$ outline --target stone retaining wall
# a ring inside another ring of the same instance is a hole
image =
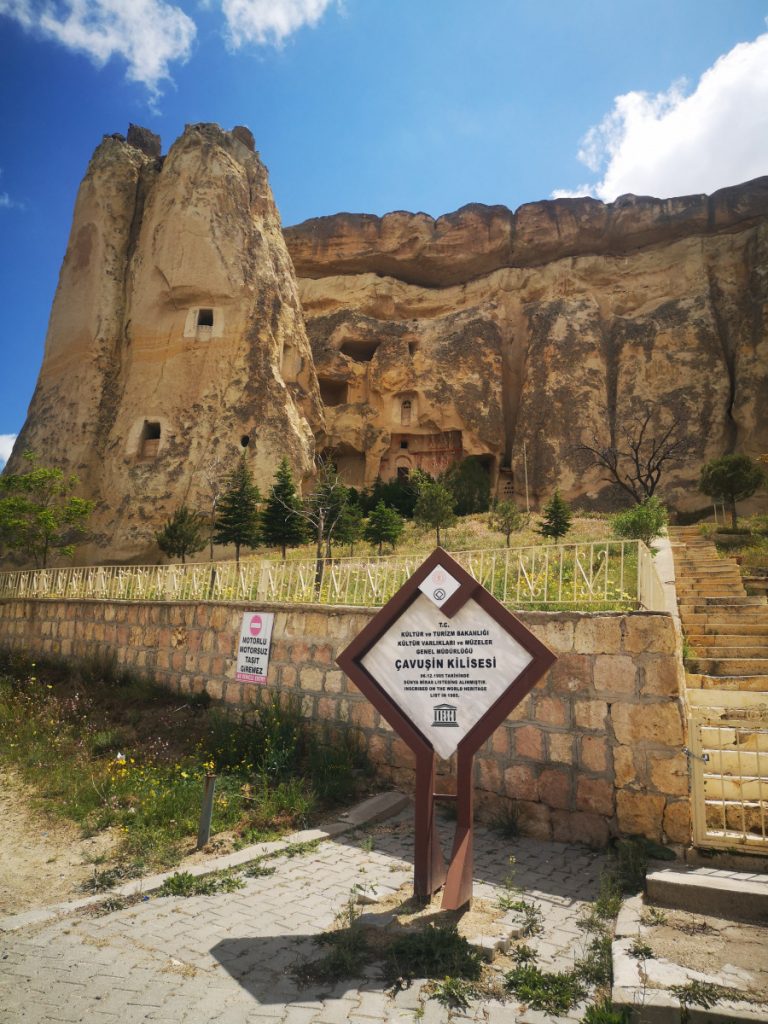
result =
[[[560,657],[548,674],[479,751],[475,761],[476,796],[481,813],[489,817],[507,812],[513,800],[519,809],[522,831],[535,836],[603,845],[611,835],[640,834],[675,844],[690,841],[690,810],[682,699],[683,672],[673,620],[666,614],[592,614],[532,612],[518,617]],[[235,652],[244,605],[110,602],[79,600],[1,600],[0,605],[0,644],[47,656],[79,657],[116,655],[119,664],[137,670],[182,693],[208,692],[213,699],[244,708],[265,688],[235,681]],[[374,614],[360,609],[259,606],[276,613],[267,689],[300,696],[304,716],[336,726],[359,728],[379,773],[401,787],[412,785],[412,754],[334,663],[335,657]],[[450,764],[443,764],[439,783],[445,791],[451,791]]]

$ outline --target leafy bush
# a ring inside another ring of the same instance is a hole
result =
[[[611,523],[614,534],[620,538],[633,540],[637,539],[642,541],[650,548],[653,540],[662,534],[667,525],[668,519],[668,513],[666,508],[658,498],[654,496],[631,508],[611,516]]]
[[[487,512],[490,504],[490,478],[486,468],[477,456],[470,456],[451,465],[441,477],[441,482],[447,486],[454,498],[454,511],[461,516]]]

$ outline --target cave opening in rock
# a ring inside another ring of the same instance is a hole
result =
[[[200,327],[213,327],[213,308],[200,308],[198,311],[197,326]]]
[[[145,420],[142,429],[139,442],[139,455],[143,458],[153,458],[158,452],[161,435],[161,426],[159,422],[149,421]]]
[[[325,405],[331,407],[346,404],[348,400],[348,383],[325,378],[318,378],[321,399]]]
[[[368,362],[372,360],[381,342],[375,341],[355,339],[351,339],[344,342],[340,347],[339,351],[356,361],[361,362]]]

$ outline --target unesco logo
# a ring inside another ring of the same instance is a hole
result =
[[[438,588],[433,591],[433,597],[435,601],[443,601],[446,596],[445,590],[441,588]]]

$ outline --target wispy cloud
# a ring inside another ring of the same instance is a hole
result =
[[[269,44],[279,47],[292,34],[306,25],[315,26],[334,0],[222,0],[222,8],[227,24],[227,33],[230,44],[236,49],[248,43]]]
[[[15,200],[11,197],[7,191],[0,191],[0,209],[15,209],[24,210],[24,205],[22,202]],[[2,177],[2,169],[0,169],[0,177]]]
[[[667,91],[654,95],[636,91],[615,97],[613,109],[584,135],[578,157],[593,173],[603,175],[596,182],[554,192],[553,198],[590,194],[609,202],[625,192],[663,197],[707,192],[768,173],[768,33],[750,42],[738,44],[706,70],[691,93],[683,80],[673,83]]]
[[[86,54],[97,66],[102,66],[113,57],[121,58],[127,62],[127,79],[145,85],[153,98],[160,95],[160,82],[171,78],[170,67],[173,62],[185,62],[190,55],[196,32],[195,24],[180,7],[158,0],[0,0],[0,13],[13,18],[24,28],[56,41],[69,49]]]
[[[0,470],[4,467],[12,451],[17,435],[13,434],[0,434]]]

